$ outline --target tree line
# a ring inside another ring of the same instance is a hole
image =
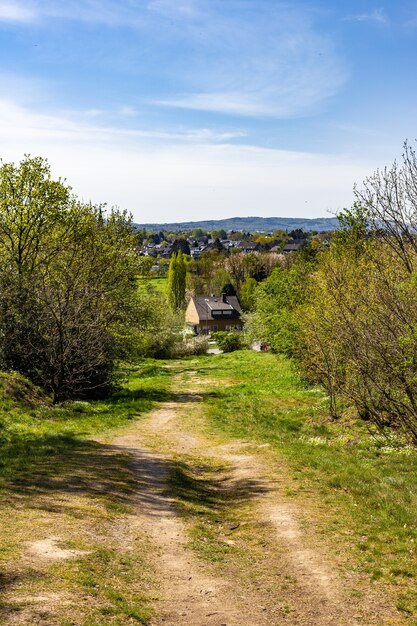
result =
[[[284,353],[296,359],[306,377],[324,386],[329,395],[331,415],[338,418],[347,407],[354,407],[359,416],[386,432],[388,427],[399,430],[412,440],[417,441],[417,163],[415,151],[406,142],[402,161],[376,172],[355,189],[356,201],[353,207],[338,214],[340,230],[333,235],[330,245],[315,251],[310,250],[294,256],[288,268],[279,267],[256,289],[254,310],[248,317],[247,332],[267,343],[274,351]]]
[[[108,392],[114,383],[116,361],[133,348],[136,311],[136,255],[134,251],[134,235],[131,219],[127,213],[114,209],[106,213],[104,207],[83,203],[74,196],[65,181],[52,179],[49,165],[44,159],[27,157],[18,165],[4,162],[0,168],[0,367],[20,372],[51,393],[55,402],[71,397],[96,397]]]

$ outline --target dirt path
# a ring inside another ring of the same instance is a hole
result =
[[[198,409],[200,381],[194,380],[185,390],[183,381],[179,380],[177,385],[185,394],[155,410],[145,422],[135,426],[112,442],[117,449],[128,451],[132,458],[132,464],[138,483],[136,513],[131,522],[144,530],[156,547],[154,558],[160,582],[160,597],[156,607],[157,615],[151,623],[155,626],[163,624],[183,626],[253,626],[290,624],[294,626],[382,626],[402,623],[387,601],[367,586],[365,594],[360,591],[362,582],[352,574],[342,574],[327,556],[325,546],[313,527],[307,533],[302,523],[308,513],[302,512],[283,496],[283,485],[271,469],[262,447],[236,441],[232,443],[213,443],[195,429],[184,428],[184,416]],[[245,502],[246,524],[250,524],[250,533],[239,542],[242,557],[234,556],[231,564],[219,565],[203,562],[189,546],[186,522],[179,516],[176,499],[170,485],[171,459],[178,454],[195,463],[203,457],[228,466],[227,472],[218,472],[216,490],[251,492],[250,503]],[[266,536],[263,550],[256,545],[256,538]],[[242,569],[253,569],[253,573],[239,570],[239,557]]]
[[[221,625],[270,624],[262,609],[253,608],[242,598],[239,602],[235,598],[230,585],[224,580],[206,575],[204,569],[187,546],[186,532],[183,523],[178,515],[174,502],[167,489],[169,471],[166,459],[139,447],[137,439],[134,435],[127,435],[116,440],[113,444],[128,451],[132,454],[132,465],[138,480],[137,515],[133,522],[139,526],[148,536],[157,547],[154,557],[161,586],[161,597],[158,607],[158,617],[153,620],[153,624],[168,624],[181,626],[202,625]],[[172,409],[160,410],[157,415],[167,416],[172,414]]]

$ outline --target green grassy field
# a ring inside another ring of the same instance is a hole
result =
[[[398,607],[411,624],[417,624],[416,558],[417,530],[417,456],[416,449],[404,446],[394,437],[384,438],[350,416],[335,422],[328,417],[327,399],[321,389],[304,384],[289,361],[271,354],[242,351],[236,353],[187,358],[167,368],[167,363],[149,360],[132,369],[126,386],[110,400],[103,402],[74,402],[55,407],[36,389],[12,375],[0,378],[0,488],[2,495],[0,518],[3,540],[0,547],[0,564],[4,565],[3,579],[7,584],[9,564],[13,564],[22,552],[23,543],[57,531],[65,537],[66,545],[80,549],[93,545],[93,552],[85,557],[51,567],[39,577],[36,573],[24,583],[30,589],[60,586],[65,593],[85,594],[85,603],[92,602],[85,620],[81,608],[69,605],[68,611],[79,611],[79,625],[147,623],[151,615],[150,600],[143,592],[150,584],[147,577],[152,571],[152,564],[116,543],[108,531],[108,521],[122,519],[130,509],[135,484],[125,454],[118,453],[96,440],[141,417],[159,404],[171,398],[170,385],[173,372],[207,381],[201,389],[203,402],[198,405],[207,417],[209,431],[227,437],[266,444],[278,467],[284,461],[287,480],[286,495],[300,504],[314,505],[318,527],[346,567],[358,571],[370,581],[394,591]],[[180,468],[172,480],[185,501],[197,489],[197,501],[202,500],[194,479]],[[214,512],[228,503],[211,503],[211,492],[205,496]],[[139,537],[138,544],[146,555],[146,540]],[[10,601],[3,610],[10,610]]]
[[[37,623],[88,626],[119,625],[136,623],[147,624],[152,614],[152,563],[145,558],[149,549],[146,538],[139,531],[126,542],[125,517],[133,510],[136,481],[129,464],[130,456],[98,439],[143,416],[157,404],[168,397],[169,372],[152,361],[132,369],[127,386],[107,402],[69,402],[61,406],[53,406],[41,392],[18,376],[4,374],[0,379],[0,580],[3,598],[0,604],[0,622]],[[30,547],[47,538],[60,549],[80,551],[78,558],[55,562],[32,556]],[[41,614],[30,612],[38,597],[43,598]],[[50,605],[59,603],[59,609]]]
[[[417,450],[404,446],[394,437],[385,438],[351,417],[336,421],[328,419],[327,400],[321,388],[305,385],[288,360],[274,355],[244,351],[191,360],[190,367],[200,375],[224,381],[229,384],[210,388],[209,381],[205,396],[211,427],[233,437],[270,444],[277,457],[284,457],[291,474],[286,495],[313,501],[320,511],[322,531],[347,555],[346,567],[360,570],[371,580],[377,580],[394,588],[398,599],[397,607],[412,619],[417,619],[417,593],[415,583],[417,572],[416,546],[417,542]]]
[[[139,278],[138,281],[139,290],[145,286],[152,286],[154,289],[162,294],[166,294],[167,286],[167,277],[161,277],[151,278],[145,277],[147,278]]]

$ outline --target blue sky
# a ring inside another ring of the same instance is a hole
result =
[[[271,0],[0,0],[0,155],[5,161],[20,160],[25,153],[47,157],[55,175],[65,177],[79,197],[131,210],[137,222],[156,222],[228,217],[238,215],[323,217],[353,202],[353,185],[401,155],[403,141],[417,138],[417,0],[387,1],[353,0],[348,3],[320,0],[281,2]]]

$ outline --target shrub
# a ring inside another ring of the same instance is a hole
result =
[[[171,347],[168,355],[172,358],[178,358],[186,356],[202,355],[206,353],[208,348],[208,338],[205,336],[199,336],[195,337],[181,341],[175,342]]]
[[[243,336],[241,331],[217,331],[219,332],[212,333],[211,336],[216,342],[220,349],[224,352],[231,352],[242,349],[244,347],[244,343]]]

